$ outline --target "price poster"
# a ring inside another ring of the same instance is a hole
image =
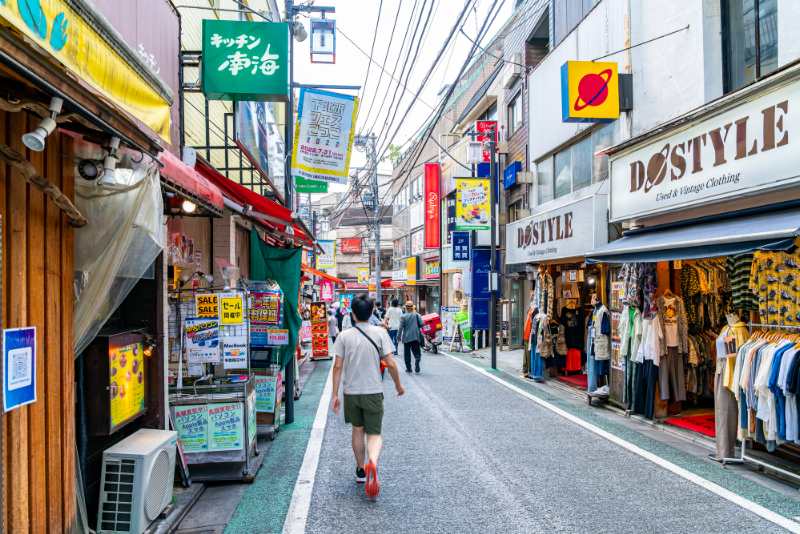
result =
[[[197,316],[201,318],[210,318],[219,319],[219,294],[198,294],[196,297],[196,304]]]
[[[257,394],[256,401],[256,408],[258,412],[269,413],[273,413],[278,405],[278,395],[279,389],[282,379],[282,373],[277,376],[255,376],[255,389]]]
[[[272,291],[270,292],[258,292],[250,293],[250,315],[251,323],[277,326],[281,326],[281,311],[282,291]]]
[[[620,330],[621,312],[611,312],[611,327],[612,335],[611,333],[612,340],[616,341],[620,341]]]
[[[143,344],[141,342],[110,349],[110,383],[109,390],[110,398],[111,424],[112,428],[126,421],[141,411],[145,409],[144,363]]]
[[[214,319],[192,318],[187,318],[186,323],[187,353],[187,362],[192,363],[219,362],[219,321]]]
[[[222,293],[220,296],[220,310],[221,324],[226,325],[243,324],[244,320],[244,314],[243,297],[241,294],[233,293]]]
[[[207,405],[196,405],[192,406],[175,406],[175,424],[182,447],[185,453],[198,452],[204,452],[208,450],[208,409]]]
[[[268,337],[269,345],[272,346],[288,345],[289,341],[289,333],[288,329],[273,329],[268,332]]]
[[[247,335],[236,335],[234,336],[225,336],[222,338],[223,354],[224,369],[239,369],[247,367]]]
[[[227,403],[225,404],[208,404],[208,413],[209,429],[208,433],[209,445],[209,450],[222,450],[241,449],[243,445],[243,403]]]

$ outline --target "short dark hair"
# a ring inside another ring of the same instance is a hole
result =
[[[357,320],[363,322],[368,321],[374,307],[373,301],[366,295],[362,295],[355,296],[351,303],[351,309]]]
[[[392,307],[397,307],[399,304],[399,302],[397,298],[393,298],[391,302]]]

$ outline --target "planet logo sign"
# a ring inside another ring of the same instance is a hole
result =
[[[617,63],[605,62],[594,62],[566,61],[561,68],[562,112],[562,122],[571,122],[607,123],[619,119],[619,91]]]

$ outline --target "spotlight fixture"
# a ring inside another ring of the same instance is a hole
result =
[[[308,36],[307,32],[303,25],[298,21],[292,21],[292,33],[296,41],[303,42]]]
[[[102,168],[100,162],[95,160],[88,159],[84,159],[79,162],[78,166],[78,170],[81,177],[87,180],[94,180],[98,178],[102,173]]]
[[[25,146],[34,151],[40,152],[44,150],[46,137],[53,132],[56,127],[55,117],[62,111],[63,99],[56,97],[52,97],[49,108],[50,112],[50,117],[46,117],[41,120],[33,132],[22,135],[22,141]]]
[[[115,169],[117,162],[115,155],[120,143],[120,139],[117,137],[112,137],[109,144],[109,154],[104,158],[103,165],[103,171],[100,178],[97,182],[97,186],[111,186],[116,185],[115,174]]]
[[[190,201],[186,200],[184,200],[182,204],[183,211],[187,212],[188,213],[192,213],[194,212],[196,208],[196,204]]]

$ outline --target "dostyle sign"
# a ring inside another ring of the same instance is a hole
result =
[[[778,183],[782,186],[800,181],[797,169],[797,149],[790,146],[790,131],[800,131],[800,82],[796,81],[708,118],[678,132],[664,135],[646,145],[611,160],[611,221],[618,221],[703,204],[772,188]]]
[[[545,212],[534,215],[507,225],[506,262],[510,264],[523,263],[534,263],[547,260],[582,256],[608,242],[606,195],[597,194]]]

